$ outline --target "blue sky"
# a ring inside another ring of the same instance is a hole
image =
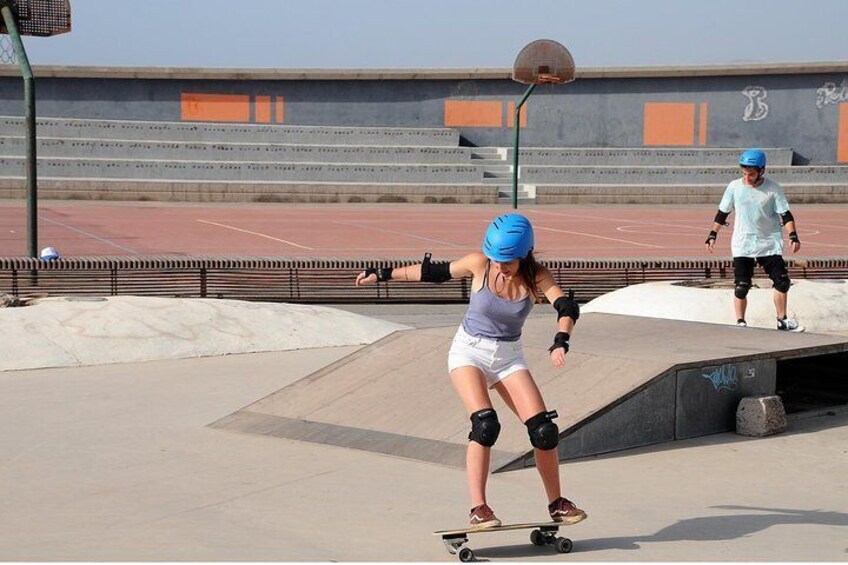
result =
[[[88,65],[265,68],[510,68],[521,47],[536,39],[554,39],[569,48],[578,67],[728,64],[767,62],[848,61],[848,0],[746,2],[739,0],[213,0],[71,0],[73,31],[53,38],[24,38],[28,55],[33,65]]]

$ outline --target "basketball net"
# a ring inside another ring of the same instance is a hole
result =
[[[5,65],[17,64],[17,57],[9,35],[2,34],[4,35],[0,35],[0,64]]]

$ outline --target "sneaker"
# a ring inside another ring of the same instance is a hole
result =
[[[501,522],[495,515],[492,509],[486,504],[482,504],[471,509],[469,516],[469,521],[472,528],[477,529],[496,527],[500,526]]]
[[[553,521],[569,524],[574,524],[587,518],[587,514],[568,499],[560,497],[548,505],[548,510]]]
[[[805,327],[798,324],[797,320],[790,318],[785,317],[777,320],[777,330],[796,332],[801,332],[805,331]]]
[[[747,324],[745,320],[743,319],[738,319],[736,325],[738,327],[743,327],[741,328],[747,327]]]

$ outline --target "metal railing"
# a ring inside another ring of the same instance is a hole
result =
[[[202,298],[218,298],[263,301],[309,303],[460,303],[469,300],[470,280],[454,280],[439,284],[412,282],[392,282],[357,288],[353,282],[360,271],[369,266],[400,266],[418,263],[419,259],[388,260],[348,259],[296,259],[264,257],[163,256],[126,257],[71,257],[48,262],[24,257],[0,258],[0,292],[16,296],[102,296],[127,295]],[[551,270],[556,281],[563,288],[573,289],[578,300],[584,302],[606,293],[629,285],[657,281],[713,279],[733,279],[732,261],[728,258],[684,259],[553,259],[540,261]],[[787,260],[791,278],[824,279],[848,279],[848,258],[791,259]]]

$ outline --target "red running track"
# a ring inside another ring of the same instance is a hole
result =
[[[39,203],[39,247],[54,246],[64,256],[137,255],[208,255],[275,256],[294,258],[417,258],[428,250],[438,259],[451,259],[479,249],[482,234],[493,217],[512,210],[507,206],[471,205],[420,205],[378,204],[334,205],[275,204],[213,205],[158,203],[95,203],[68,201],[43,201]],[[709,206],[576,205],[572,206],[525,206],[518,210],[534,221],[538,258],[708,257],[703,244],[717,208]],[[848,257],[848,205],[797,205],[793,207],[803,247],[796,257]],[[26,210],[24,201],[0,201],[0,256],[26,256]],[[716,256],[729,256],[730,226],[719,234]]]

